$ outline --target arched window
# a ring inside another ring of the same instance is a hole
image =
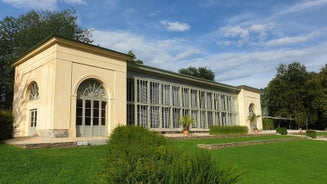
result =
[[[28,101],[32,102],[29,106],[29,133],[27,133],[31,136],[35,136],[36,135],[36,131],[38,116],[38,112],[37,105],[32,101],[35,101],[39,99],[39,88],[36,82],[34,81],[33,81],[29,84],[27,93],[28,99]]]
[[[106,136],[106,120],[107,98],[107,94],[105,89],[102,84],[98,81],[94,79],[88,79],[83,81],[78,88],[77,92],[76,111],[76,126],[77,136]]]
[[[249,106],[249,115],[251,115],[255,112],[254,108],[254,104],[252,102]]]
[[[39,97],[39,88],[36,82],[33,81],[29,86],[29,99],[30,101],[35,100],[37,100]]]

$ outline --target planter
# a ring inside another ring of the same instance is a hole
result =
[[[257,129],[253,131],[256,133],[254,134],[259,134],[259,130]]]
[[[189,136],[189,130],[183,130],[183,135],[185,136]]]

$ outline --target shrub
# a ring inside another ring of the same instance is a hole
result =
[[[107,149],[102,172],[100,178],[103,183],[174,183],[235,183],[239,178],[239,174],[230,170],[223,171],[219,169],[214,161],[211,157],[210,152],[201,151],[195,155],[191,155],[178,149],[170,144],[169,140],[160,135],[137,126],[122,126],[116,128],[113,132],[107,145]]]
[[[0,141],[2,141],[13,137],[14,130],[13,125],[13,117],[11,113],[9,111],[5,110],[0,110]]]
[[[313,138],[316,138],[317,136],[317,134],[315,130],[307,130],[306,132],[306,136]]]
[[[225,134],[248,134],[248,128],[245,126],[211,126],[210,129],[210,134],[214,135]]]
[[[282,127],[283,128],[278,128],[276,129],[276,133],[282,135],[287,135],[288,133],[286,128]]]
[[[273,130],[274,128],[274,120],[272,119],[268,119],[264,118],[262,124],[263,122],[263,129],[266,130]]]

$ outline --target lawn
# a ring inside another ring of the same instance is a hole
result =
[[[224,168],[235,168],[239,171],[243,172],[241,183],[325,183],[327,176],[325,174],[327,162],[327,142],[312,140],[297,140],[292,141],[242,147],[226,148],[218,150],[211,150],[218,164]],[[98,180],[98,174],[101,168],[101,160],[105,152],[105,146],[95,146],[64,149],[43,149],[25,150],[8,145],[0,144],[0,183],[96,183]],[[202,139],[179,141],[173,141],[173,144],[192,153],[198,149],[196,144],[212,143],[218,143],[264,139],[285,138],[289,136],[257,136],[259,137],[236,138]]]
[[[327,142],[312,140],[297,140],[294,141],[275,143],[260,145],[241,147],[227,148],[216,150],[211,150],[218,164],[225,168],[235,168],[244,173],[240,183],[249,183],[253,184],[258,183],[263,183],[267,184],[272,183],[288,183],[292,184],[295,183],[299,184],[316,183],[314,184],[322,183],[326,183],[327,179],[326,171],[327,159]],[[180,147],[186,147],[184,146],[195,148],[197,143],[210,143],[210,140],[195,140],[197,141],[184,141],[175,142],[176,145]],[[216,141],[219,142],[234,142],[230,139]],[[196,150],[187,148],[189,151]],[[264,139],[264,137],[260,137],[260,139]],[[211,141],[215,142],[215,140],[211,140]]]
[[[101,159],[103,157],[105,146],[80,147],[78,148],[42,149],[35,149],[27,150],[18,148],[8,145],[0,144],[0,183],[95,183],[101,166]]]

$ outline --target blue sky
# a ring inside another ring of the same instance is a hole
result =
[[[248,0],[244,1],[236,0],[135,0],[131,1],[125,0],[0,0],[0,20],[7,16],[17,16],[27,12],[32,9],[37,10],[49,9],[58,11],[63,9],[72,7],[77,11],[78,21],[81,27],[93,30],[93,40],[96,45],[126,53],[131,50],[147,65],[176,72],[181,68],[203,66],[215,71],[215,81],[233,85],[247,85],[263,89],[276,74],[276,68],[280,63],[287,64],[297,61],[305,65],[308,71],[318,72],[327,62],[327,0]]]

